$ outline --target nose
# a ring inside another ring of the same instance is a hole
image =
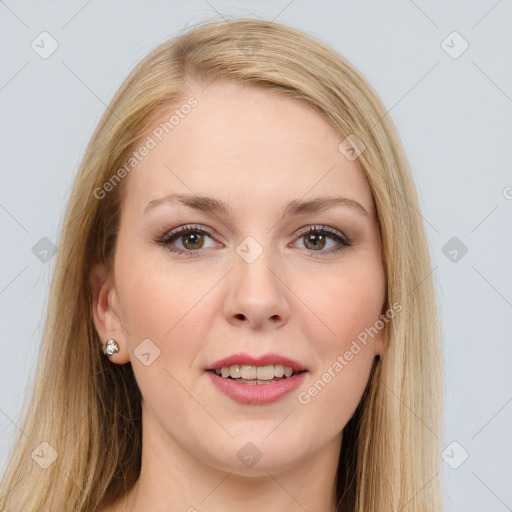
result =
[[[252,329],[276,329],[282,327],[289,321],[290,307],[288,299],[289,291],[280,275],[279,266],[273,257],[267,256],[268,251],[264,251],[256,260],[249,263],[235,253],[234,258],[234,270],[229,273],[227,285],[228,291],[224,305],[224,314],[227,321],[235,326],[246,326]]]

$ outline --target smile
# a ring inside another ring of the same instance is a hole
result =
[[[295,374],[300,373],[292,368],[281,364],[260,366],[235,364],[230,366],[224,366],[220,369],[214,370],[216,374],[224,378],[228,378],[248,384],[263,384],[267,382],[274,382],[281,379],[290,377]]]
[[[281,399],[286,395],[295,390],[302,384],[308,373],[307,371],[302,371],[288,377],[284,376],[265,380],[255,379],[245,379],[242,377],[234,379],[230,376],[225,378],[214,370],[204,372],[208,376],[216,388],[229,398],[239,403],[249,405],[261,405],[273,403]]]

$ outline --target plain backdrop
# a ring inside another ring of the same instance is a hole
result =
[[[427,227],[442,312],[446,366],[446,435],[442,462],[446,512],[498,512],[512,510],[512,375],[510,370],[512,354],[512,169],[512,65],[512,1],[431,1],[421,0],[342,2],[292,0],[268,1],[114,1],[82,0],[45,2],[4,0],[0,2],[0,44],[3,49],[0,65],[1,151],[0,221],[1,225],[0,279],[1,343],[0,374],[0,466],[3,471],[21,424],[20,412],[26,388],[35,370],[53,261],[53,252],[71,185],[92,132],[108,102],[134,65],[160,42],[205,19],[246,16],[278,21],[309,33],[335,48],[363,73],[381,97],[401,134],[420,194],[423,217]]]

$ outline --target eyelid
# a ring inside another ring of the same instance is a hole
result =
[[[353,240],[342,232],[336,229],[326,225],[319,224],[317,225],[308,225],[298,230],[295,235],[298,238],[312,232],[318,231],[319,232],[324,232],[333,236],[339,238],[348,245],[353,245]]]
[[[184,235],[193,232],[204,233],[214,239],[216,235],[216,231],[206,226],[197,224],[186,224],[170,230],[162,236],[153,240],[156,244],[167,248],[170,252],[182,255],[191,256],[199,255],[204,252],[204,248],[194,249],[183,249],[174,247],[173,249],[166,247],[175,239],[180,239],[180,233]],[[308,250],[312,254],[318,252],[318,257],[326,257],[331,256],[353,245],[352,239],[337,229],[324,225],[313,225],[309,224],[296,231],[294,235],[294,242],[310,233],[318,233],[328,236],[336,242],[338,246],[326,251],[318,250],[320,251]]]
[[[186,224],[188,225],[183,225],[165,232],[165,234],[159,238],[160,241],[169,240],[176,237],[181,233],[185,234],[189,232],[204,232],[210,236],[210,237],[214,237],[216,234],[215,230],[206,226],[201,225],[197,224]]]

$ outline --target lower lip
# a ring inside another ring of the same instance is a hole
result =
[[[212,382],[220,391],[232,399],[242,404],[261,405],[274,402],[298,388],[304,380],[307,372],[305,371],[295,375],[270,384],[250,385],[237,382],[231,379],[218,376],[215,372],[206,371]]]

